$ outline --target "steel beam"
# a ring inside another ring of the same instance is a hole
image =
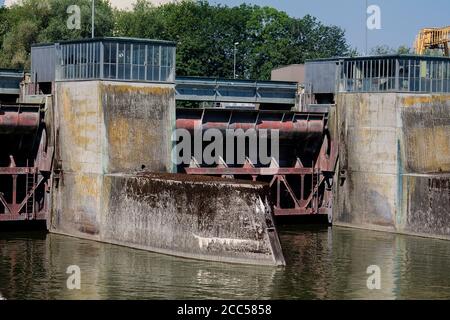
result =
[[[0,105],[0,134],[21,134],[34,133],[39,127],[42,119],[41,114],[41,105],[29,104],[16,104],[12,105]]]
[[[295,105],[298,88],[298,83],[294,82],[270,81],[256,81],[248,80],[226,79],[191,77],[176,77],[176,100],[181,101],[225,102],[236,103],[272,104],[291,105]]]

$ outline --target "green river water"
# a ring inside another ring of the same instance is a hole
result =
[[[290,226],[279,228],[280,236],[287,263],[287,267],[261,267],[207,262],[184,259],[123,247],[52,234],[35,232],[19,233],[0,233],[0,299],[312,299],[450,299],[450,241],[439,240],[337,227]],[[68,276],[67,268],[72,265],[78,265],[81,271],[81,290],[69,290],[66,284]],[[369,290],[367,286],[367,268],[373,264],[380,268],[380,289]]]

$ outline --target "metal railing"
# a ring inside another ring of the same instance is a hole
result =
[[[98,39],[64,42],[56,44],[57,61],[56,76],[56,80],[82,80],[91,79],[137,81],[156,82],[168,82],[173,83],[175,79],[175,44],[170,42],[151,40],[120,38],[103,38]]]
[[[384,92],[388,91],[395,92],[443,93],[450,92],[450,58],[406,55],[404,56],[385,56],[373,57],[351,58],[341,60],[339,66],[338,85],[337,92]]]
[[[295,105],[298,86],[297,82],[265,81],[208,78],[197,77],[176,77],[176,99],[180,101],[197,101],[220,102],[247,103],[289,104],[290,105]]]

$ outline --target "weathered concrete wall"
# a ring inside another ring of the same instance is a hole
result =
[[[450,239],[450,95],[398,95],[397,102],[403,127],[399,137],[402,145],[402,157],[399,167],[401,176],[402,210],[398,219],[399,229],[406,232],[436,236]]]
[[[175,95],[173,86],[161,84],[156,85],[90,81],[58,82],[56,86],[56,94],[57,116],[59,132],[60,158],[66,172],[104,173],[119,172],[130,172],[141,170],[143,165],[148,170],[162,172],[171,172],[173,167],[171,159],[171,142],[170,138],[175,125]]]
[[[450,95],[417,95],[413,96],[405,95],[399,95],[397,99],[398,107],[404,129],[400,138],[403,140],[406,164],[404,164],[405,172],[412,173],[429,173],[450,172]]]
[[[128,85],[119,85],[107,84],[102,86],[101,99],[105,125],[107,141],[108,167],[106,172],[123,172],[135,168],[141,169],[144,165],[147,170],[159,172],[171,172],[173,167],[171,159],[171,136],[175,126],[175,100],[173,88],[163,86],[135,87]]]
[[[397,163],[397,143],[396,136],[397,124],[395,110],[395,95],[388,94],[384,95],[344,94],[338,97],[337,111],[336,118],[338,123],[339,155],[339,170],[345,182],[337,187],[339,191],[335,193],[337,208],[334,213],[335,223],[346,223],[360,225],[377,225],[394,231],[394,220],[397,204],[396,199]]]
[[[450,196],[446,188],[450,171],[450,96],[440,96],[387,93],[376,93],[352,94],[338,94],[337,112],[335,122],[338,129],[340,180],[335,189],[335,194],[337,205],[334,215],[335,224],[348,225],[381,230],[410,233],[443,238],[450,238]]]
[[[279,239],[273,224],[272,209],[267,202],[269,189],[265,185],[245,182],[231,182],[223,179],[180,176],[167,173],[172,170],[171,151],[172,147],[171,136],[175,123],[174,85],[148,84],[135,84],[91,81],[57,83],[56,98],[57,157],[60,173],[55,180],[53,194],[53,210],[50,223],[50,231],[59,233],[185,257],[221,261],[273,265],[284,264]]]
[[[426,174],[422,175],[403,175],[403,205],[401,215],[398,220],[400,230],[410,233],[417,234],[433,235],[439,237],[450,239],[450,174]]]

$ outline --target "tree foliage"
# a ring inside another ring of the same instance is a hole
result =
[[[60,40],[78,39],[90,36],[91,24],[91,0],[23,0],[18,4],[14,5],[10,8],[3,8],[0,14],[0,67],[23,68],[29,68],[30,64],[30,49],[32,44],[54,42]],[[96,34],[99,36],[112,35],[114,24],[113,11],[107,0],[96,0]],[[67,22],[69,15],[66,8],[74,4],[79,5],[81,12],[81,28],[70,30],[67,26]]]
[[[386,45],[378,45],[380,46],[376,46],[371,50],[370,54],[375,55],[380,55],[399,54],[411,54],[412,52],[411,48],[408,47],[404,45],[401,46],[396,49],[390,47]]]
[[[227,77],[233,77],[234,51],[234,43],[239,43],[236,47],[236,62],[237,75],[242,78],[252,78],[269,79],[272,68],[293,63],[302,63],[307,59],[346,55],[349,51],[343,30],[334,26],[325,26],[316,19],[308,15],[301,19],[289,17],[286,13],[270,7],[262,7],[245,4],[235,7],[212,5],[205,1],[185,1],[154,7],[144,0],[139,0],[131,12],[118,12],[116,22],[116,34],[177,41],[177,73],[181,75],[189,75]]]
[[[236,59],[237,75],[241,78],[269,79],[272,68],[293,63],[302,63],[307,59],[321,58],[345,55],[351,53],[343,30],[335,26],[324,25],[314,17],[308,15],[302,18],[294,18],[273,8],[244,4],[234,7],[210,4],[206,1],[193,1],[187,0],[156,7],[146,0],[138,0],[131,11],[113,10],[107,0],[96,0],[96,36],[110,35],[169,40],[177,42],[177,75],[186,75],[233,77],[234,50],[236,41]],[[0,67],[29,67],[30,44],[70,39],[77,39],[90,36],[90,0],[24,0],[22,4],[0,11]],[[81,7],[82,25],[81,30],[69,30],[66,25],[68,16],[67,7],[73,3]]]

